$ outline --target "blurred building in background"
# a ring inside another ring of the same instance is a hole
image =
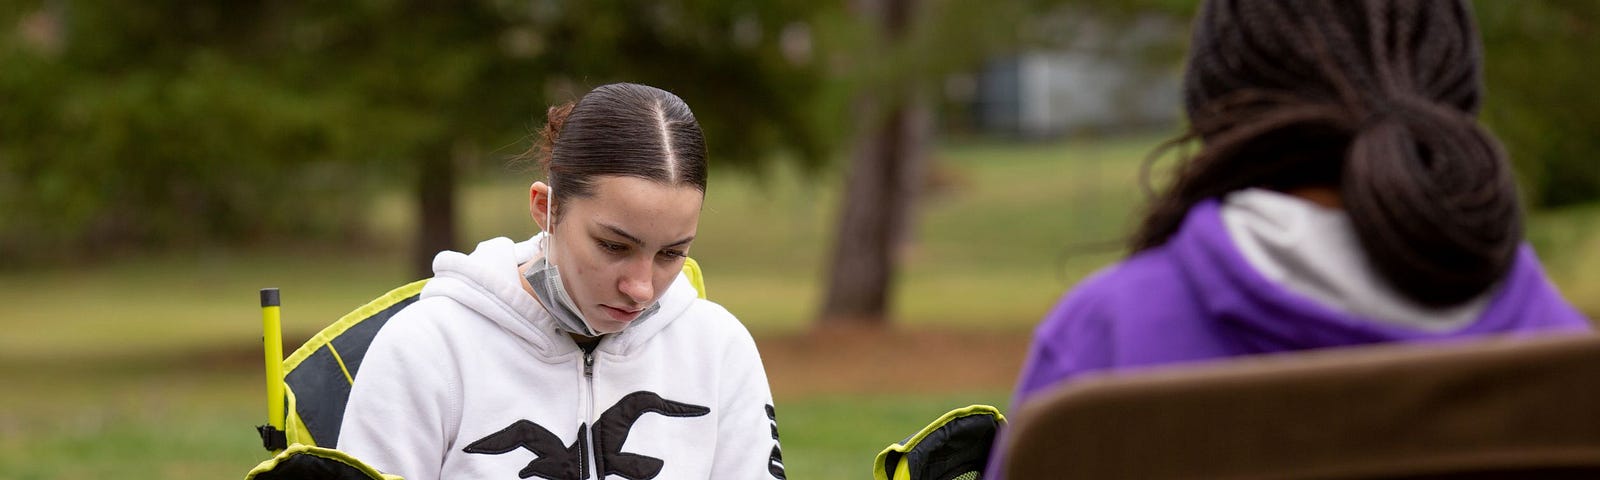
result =
[[[1154,74],[1120,59],[1102,57],[1086,52],[1064,51],[1037,51],[1012,57],[992,59],[976,76],[972,113],[974,126],[980,131],[1031,138],[1049,138],[1071,133],[1112,131],[1174,125],[1178,121],[1180,112],[1172,106],[1180,104],[1178,79],[1170,75]]]
[[[1009,55],[990,58],[974,73],[952,77],[946,84],[946,96],[965,105],[965,124],[978,133],[1030,139],[1046,139],[1069,134],[1085,134],[1173,127],[1181,120],[1180,74],[1171,58],[1160,57],[1159,46],[1179,43],[1183,28],[1167,17],[1151,15],[1113,28],[1102,22],[1080,20],[1070,31],[1079,32],[1056,48],[1035,48]]]

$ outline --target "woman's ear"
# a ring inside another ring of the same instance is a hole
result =
[[[530,205],[530,212],[534,221],[539,227],[541,231],[549,232],[551,226],[546,223],[550,218],[552,205],[551,203],[550,188],[546,183],[536,181],[530,187],[529,193]]]

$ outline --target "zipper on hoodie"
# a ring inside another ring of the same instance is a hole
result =
[[[585,416],[583,422],[589,432],[585,439],[582,448],[585,453],[581,469],[594,472],[594,480],[601,480],[604,474],[599,471],[599,460],[594,444],[595,440],[594,411],[595,395],[593,375],[594,359],[594,349],[586,349],[583,355],[583,374],[585,381],[586,395]],[[591,476],[586,473],[580,478],[588,478]]]
[[[585,352],[583,361],[584,365],[584,369],[583,372],[585,377],[588,382],[592,394],[592,382],[594,358],[592,352]]]

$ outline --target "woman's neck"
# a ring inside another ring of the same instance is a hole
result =
[[[1282,193],[1301,198],[1323,207],[1333,209],[1343,209],[1342,201],[1339,191],[1335,187],[1317,186],[1301,187],[1291,189],[1283,190]]]

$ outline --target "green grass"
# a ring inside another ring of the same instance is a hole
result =
[[[8,390],[0,396],[0,478],[15,480],[59,480],[117,478],[238,478],[266,457],[251,426],[262,423],[261,375],[236,364],[221,369],[198,366],[188,370],[113,367],[67,368],[68,372],[7,372]],[[980,391],[930,395],[839,395],[778,400],[778,408],[784,458],[790,479],[869,478],[875,453],[913,433],[948,410],[976,403],[1005,406],[1007,392]]]
[[[107,262],[85,268],[0,275],[0,308],[6,328],[26,335],[0,335],[0,359],[102,356],[116,357],[137,354],[259,345],[260,327],[257,291],[263,287],[280,287],[284,293],[284,311],[291,335],[305,336],[404,279],[400,261],[323,252],[274,252],[258,255],[217,252]]]
[[[289,338],[305,337],[348,310],[408,280],[404,239],[410,238],[405,196],[393,195],[379,200],[370,219],[377,244],[361,252],[295,247],[250,251],[207,250],[131,259],[106,259],[78,266],[0,274],[0,395],[0,478],[235,478],[264,457],[250,429],[261,417],[257,288],[281,287],[284,319]],[[1135,182],[1140,162],[1156,137],[1016,145],[964,144],[937,149],[938,187],[923,204],[914,246],[903,253],[904,267],[893,291],[896,322],[911,326],[1026,329],[1075,281],[1114,260],[1140,194]],[[801,331],[815,315],[839,196],[837,175],[805,176],[780,168],[762,183],[716,171],[693,254],[707,270],[710,294],[763,336]],[[950,394],[801,396],[778,399],[786,460],[793,478],[860,478],[868,476],[874,454],[947,410],[973,403],[1004,405],[1006,394],[951,384]],[[1556,284],[1581,310],[1600,314],[1600,204],[1539,214],[1530,220],[1528,233]],[[508,175],[474,184],[463,191],[464,235],[473,241],[499,235],[523,238],[534,232],[526,210],[526,175]]]
[[[182,370],[168,365],[135,365],[89,362],[62,365],[8,365],[4,373],[8,390],[0,396],[0,479],[193,478],[239,478],[265,456],[251,426],[264,422],[262,374],[248,374],[238,366],[220,371],[199,363]]]
[[[916,432],[946,412],[973,404],[985,404],[1005,408],[1009,392],[956,392],[947,394],[911,396],[883,395],[848,395],[819,397],[780,403],[778,414],[784,458],[790,479],[846,479],[871,477],[874,456],[888,446]]]

